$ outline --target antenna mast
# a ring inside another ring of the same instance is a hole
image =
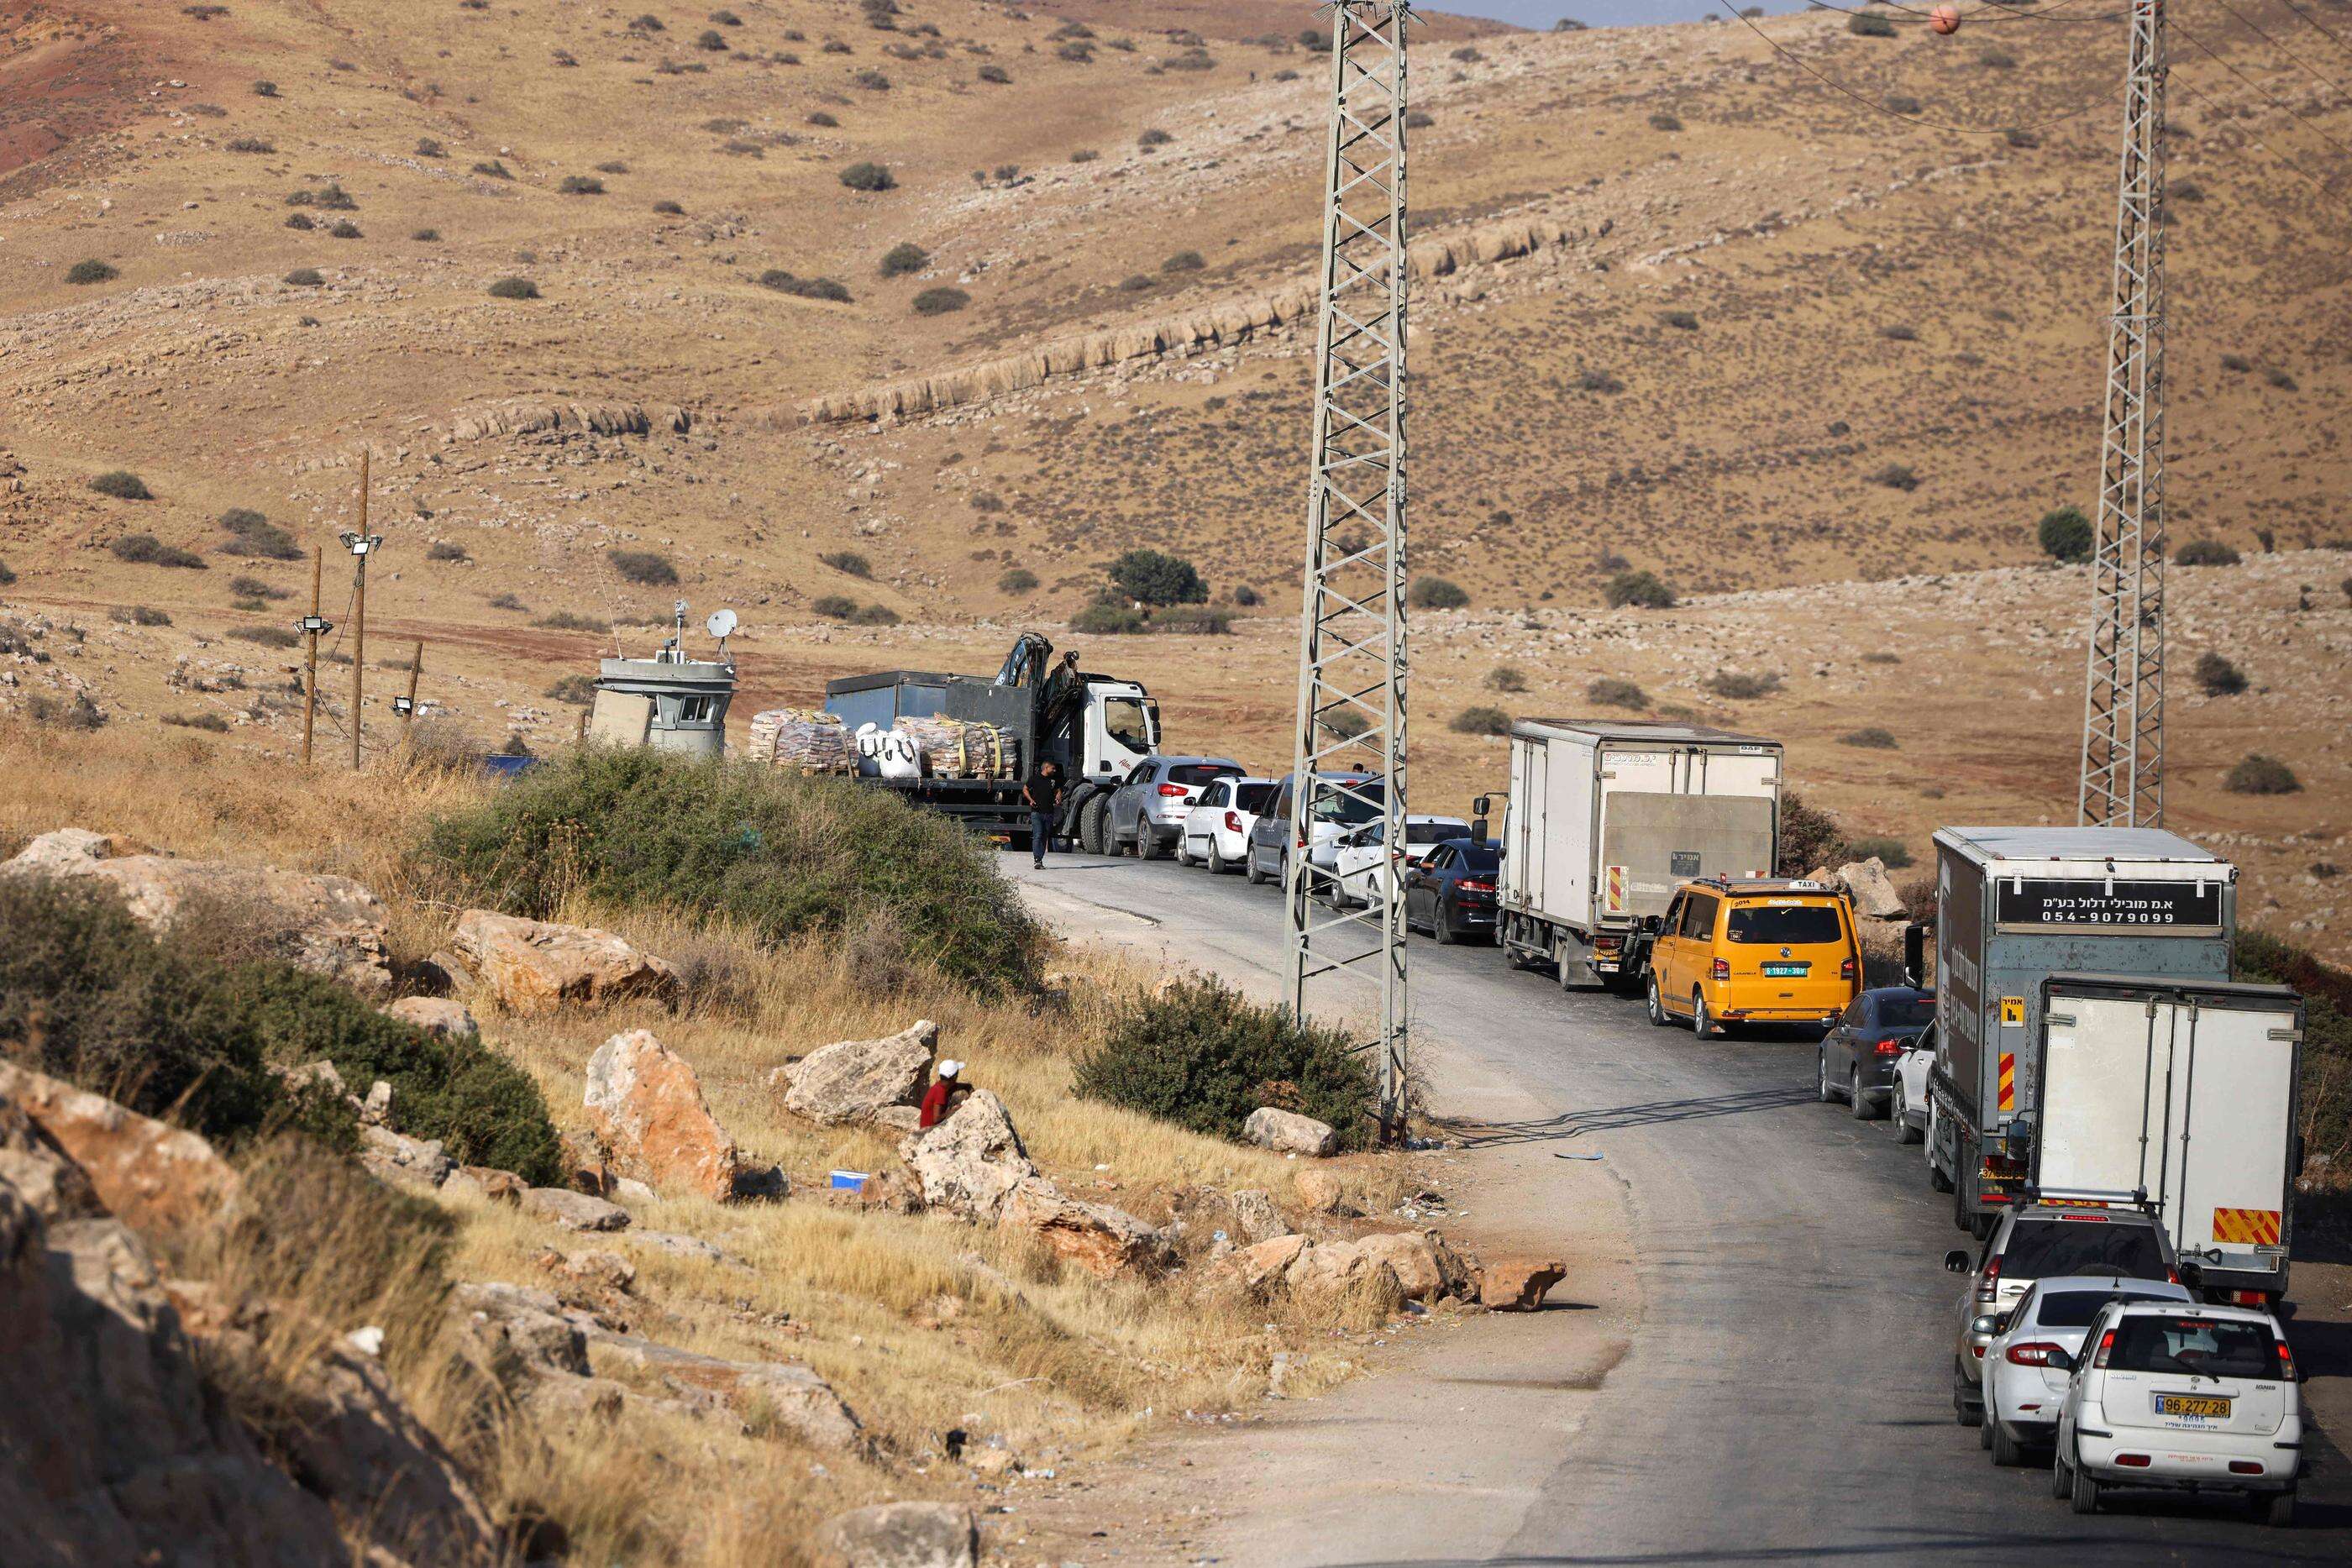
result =
[[[2120,171],[2099,504],[2093,563],[2094,614],[2089,643],[2079,802],[2080,821],[2087,826],[2161,826],[2163,810],[2165,522],[2163,509],[2163,96],[2167,66],[2163,37],[2163,0],[2131,0],[2125,132]]]
[[[1407,1070],[1407,970],[1397,879],[1405,810],[1407,634],[1404,602],[1406,270],[1406,38],[1411,0],[1333,0],[1332,85],[1301,638],[1291,842],[1284,863],[1290,1005],[1302,1021],[1317,1001],[1378,1058],[1383,1136],[1402,1134]],[[1312,863],[1313,823],[1332,821],[1383,824],[1383,854],[1361,910],[1339,909],[1336,870]],[[1361,772],[1373,779],[1321,777]]]

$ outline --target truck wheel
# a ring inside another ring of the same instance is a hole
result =
[[[1563,933],[1556,937],[1553,955],[1558,980],[1562,991],[1571,991],[1593,985],[1597,977],[1593,973],[1588,956],[1589,947],[1573,936]]]
[[[1656,976],[1654,972],[1647,978],[1645,1005],[1650,1022],[1656,1027],[1665,1027],[1672,1021],[1664,1008]]]
[[[1108,797],[1097,795],[1086,801],[1080,810],[1078,819],[1078,837],[1081,848],[1087,853],[1099,855],[1105,853],[1105,834]]]

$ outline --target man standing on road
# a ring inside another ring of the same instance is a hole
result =
[[[1041,870],[1051,843],[1064,793],[1057,763],[1049,760],[1043,763],[1037,772],[1024,786],[1023,800],[1029,811],[1032,830],[1033,864]]]

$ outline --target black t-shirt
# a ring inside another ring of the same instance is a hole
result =
[[[1024,802],[1034,811],[1053,811],[1058,810],[1065,790],[1059,777],[1047,777],[1041,774],[1032,778],[1024,788]]]

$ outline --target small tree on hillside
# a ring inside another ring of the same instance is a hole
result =
[[[2093,553],[2095,536],[2092,522],[2079,507],[2068,506],[2046,512],[2038,524],[2037,533],[2040,548],[2053,559],[2068,563],[2087,561]]]
[[[1150,549],[1131,549],[1116,559],[1108,570],[1110,582],[1121,596],[1152,606],[1207,602],[1208,587],[1194,566],[1188,560]]]

